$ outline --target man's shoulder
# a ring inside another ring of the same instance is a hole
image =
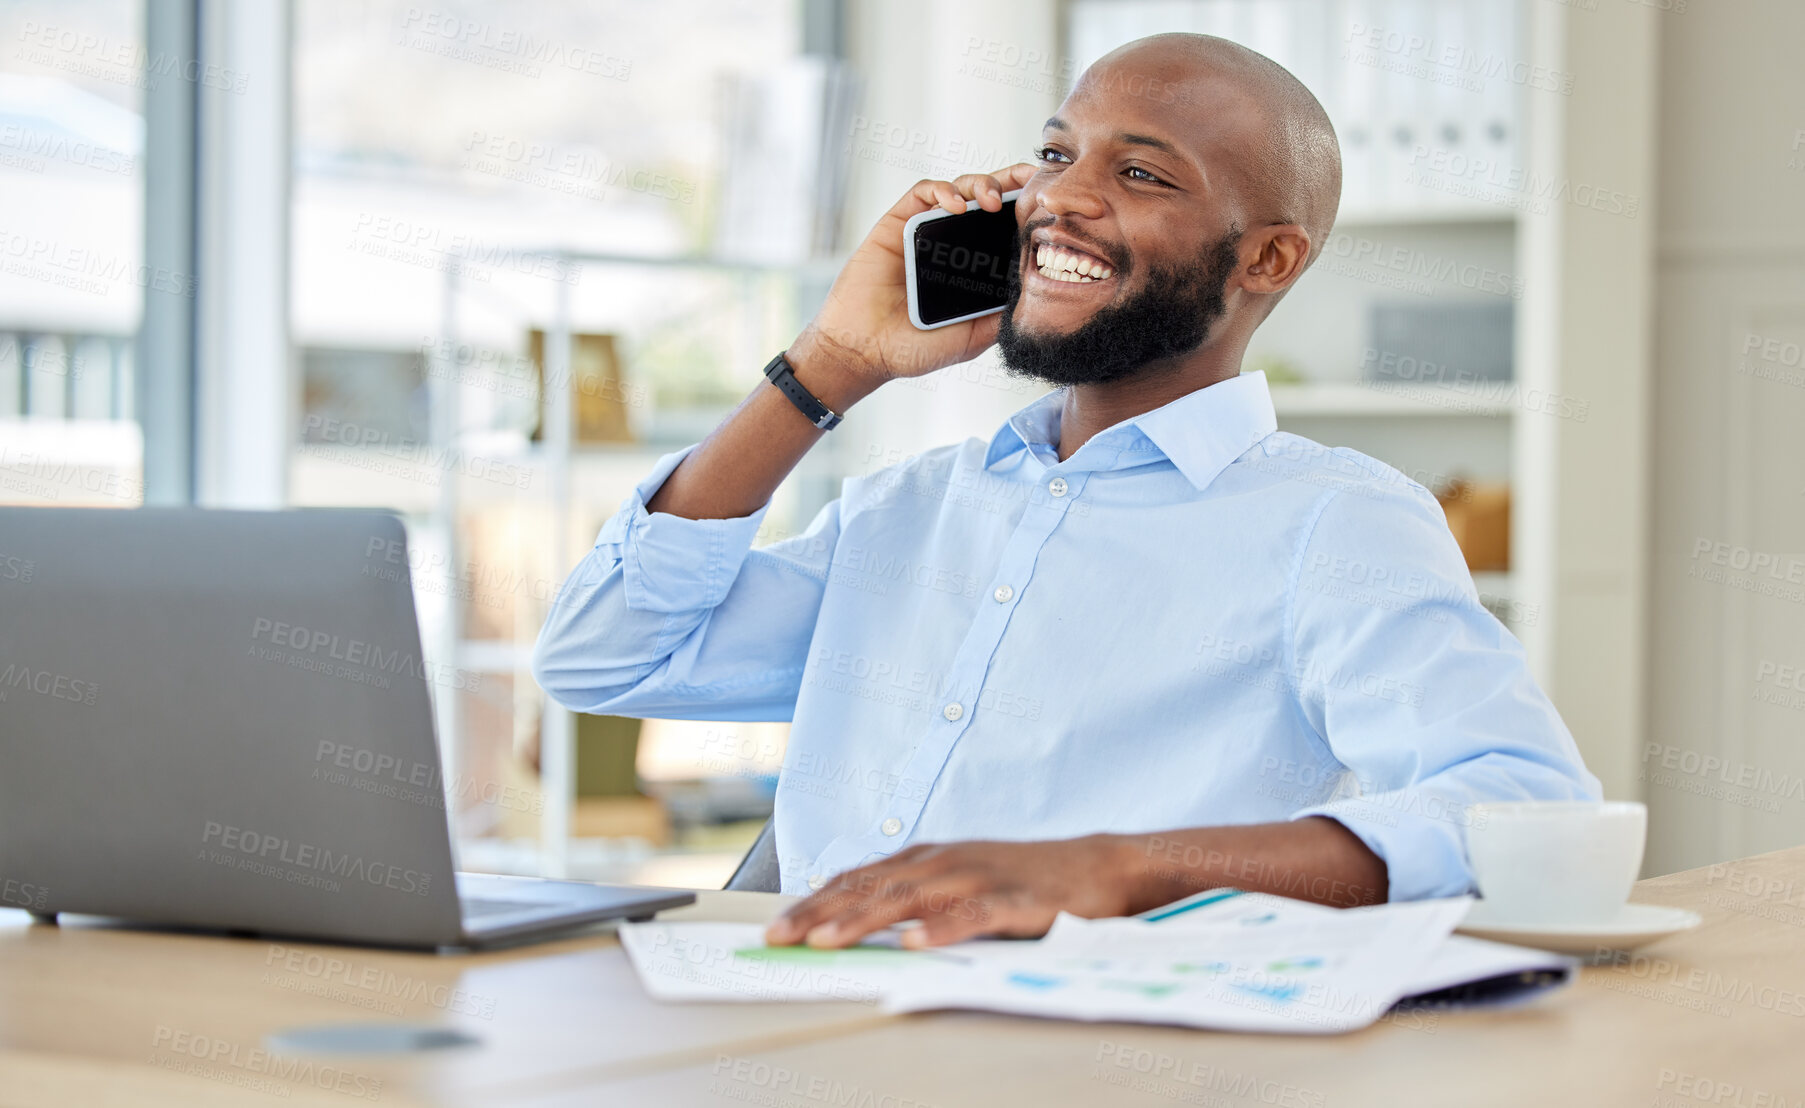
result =
[[[865,507],[872,501],[885,499],[899,492],[921,492],[946,488],[953,480],[955,471],[982,470],[989,443],[973,436],[963,441],[934,447],[911,453],[874,444],[865,451],[863,471],[845,478],[844,493],[851,501]]]
[[[1455,593],[1472,586],[1462,553],[1449,530],[1441,504],[1425,486],[1394,467],[1346,446],[1332,448],[1297,435],[1277,431],[1243,455],[1237,466],[1249,475],[1246,479],[1264,482],[1263,493],[1281,486],[1307,495],[1314,509],[1303,513],[1305,542],[1316,549],[1309,568],[1322,572],[1337,572],[1344,564],[1377,567],[1399,579],[1415,573],[1452,581]]]
[[[1407,504],[1435,503],[1435,496],[1419,482],[1392,466],[1349,447],[1330,447],[1294,433],[1276,430],[1248,449],[1230,468],[1244,480],[1299,486],[1299,491],[1332,490],[1366,500]]]

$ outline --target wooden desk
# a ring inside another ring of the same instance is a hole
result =
[[[24,912],[0,910],[0,1104],[232,1105],[271,1102],[305,1105],[498,1103],[509,1093],[573,1087],[711,1059],[722,1050],[777,1050],[814,1034],[848,1031],[889,1019],[858,1003],[671,1006],[647,999],[608,926],[579,937],[482,954],[451,956],[122,929],[76,917],[56,927],[32,926]],[[268,1034],[291,1028],[373,1020],[430,1024],[455,1029],[481,1040],[479,1046],[384,1058],[307,1058],[311,1071],[255,1055]],[[765,921],[791,899],[767,894],[708,892],[693,906],[663,916]]]
[[[1587,968],[1575,988],[1521,1010],[1399,1014],[1357,1034],[1322,1038],[1234,1035],[1125,1024],[1076,1024],[962,1012],[886,1018],[863,1004],[664,1005],[647,1000],[609,932],[495,953],[447,957],[122,930],[101,926],[27,927],[23,913],[0,911],[0,1104],[354,1104],[372,1091],[380,1104],[651,1105],[941,1106],[1034,1104],[1257,1105],[1304,1108],[1374,1105],[1800,1105],[1805,1092],[1805,847],[1639,883],[1636,900],[1695,908],[1706,925],[1646,949],[1624,964]],[[478,1045],[385,1060],[313,1058],[311,1071],[252,1057],[268,1032],[318,1023],[399,1019],[452,1027],[480,1039]],[[765,920],[783,900],[761,894],[704,893],[688,917]]]

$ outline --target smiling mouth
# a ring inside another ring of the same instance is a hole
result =
[[[1072,283],[1093,283],[1110,279],[1114,273],[1114,269],[1106,263],[1091,256],[1044,244],[1035,244],[1035,259],[1038,272],[1049,279]]]

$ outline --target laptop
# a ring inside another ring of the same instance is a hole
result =
[[[532,805],[488,779],[442,775],[430,694],[467,696],[494,679],[423,657],[401,519],[383,511],[0,508],[0,906],[25,909],[44,919],[75,912],[153,924],[410,948],[474,948],[515,942],[599,921],[643,918],[694,901],[692,892],[456,872],[447,812],[475,803]]]

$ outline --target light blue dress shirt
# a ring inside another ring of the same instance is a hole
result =
[[[1204,388],[1100,432],[1061,463],[1056,452],[1063,391],[1052,392],[1019,410],[991,438],[938,448],[844,484],[802,535],[751,549],[768,504],[745,518],[691,521],[643,506],[692,447],[663,457],[610,520],[562,590],[534,649],[534,677],[573,711],[698,720],[793,721],[774,806],[782,891],[795,894],[914,843],[974,839],[1035,840],[1333,816],[1386,861],[1392,899],[1455,895],[1474,887],[1463,844],[1468,803],[1486,799],[1598,799],[1602,793],[1556,711],[1529,674],[1520,643],[1483,607],[1438,503],[1424,488],[1371,457],[1278,431],[1265,376],[1254,372]]]

